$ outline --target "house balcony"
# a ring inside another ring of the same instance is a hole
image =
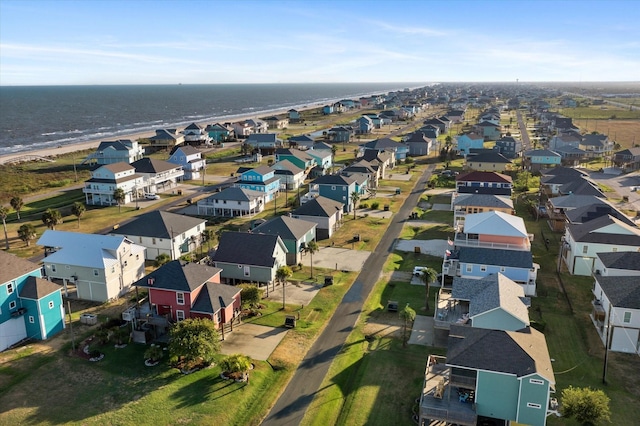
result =
[[[451,256],[447,256],[443,262],[442,271],[443,275],[452,276],[460,276],[460,267],[459,263],[457,259],[451,258]]]
[[[531,251],[531,244],[529,239],[525,239],[520,243],[503,243],[484,241],[480,241],[477,234],[467,234],[460,232],[455,234],[454,243],[457,247],[476,247],[494,249],[500,249],[524,251]]]
[[[593,311],[589,315],[604,346],[606,343],[606,337],[607,331],[606,316],[607,314],[599,299],[593,299],[592,302]]]
[[[442,288],[439,293],[436,308],[434,315],[434,327],[436,328],[449,330],[451,325],[451,324],[462,325],[470,325],[469,310],[469,303],[466,301],[461,301],[451,298],[451,290],[448,288]]]
[[[446,358],[431,355],[428,359],[423,390],[420,399],[418,425],[428,425],[433,421],[442,421],[453,424],[473,426],[477,424],[477,416],[473,400],[474,396],[473,391],[458,388],[452,380],[459,380],[451,375],[451,369],[446,366]]]

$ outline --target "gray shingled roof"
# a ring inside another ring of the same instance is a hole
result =
[[[124,162],[117,162],[119,163],[114,163],[106,165],[100,166],[105,168],[113,173],[118,173],[134,169],[134,168],[131,164]]]
[[[121,225],[113,234],[128,236],[137,236],[161,238],[165,238],[169,239],[173,236],[179,235],[196,227],[203,224],[203,231],[206,220],[168,212],[155,210],[141,215],[125,225]]]
[[[382,150],[388,148],[396,150],[397,148],[406,146],[405,144],[401,143],[389,138],[382,138],[378,139],[359,145],[361,146],[370,149]]]
[[[175,164],[167,162],[167,161],[148,158],[143,158],[130,164],[135,168],[137,173],[145,173],[154,174],[171,170],[174,170],[179,167]]]
[[[570,223],[585,223],[605,215],[610,215],[631,226],[635,226],[634,222],[613,206],[605,203],[598,203],[594,204],[589,204],[581,207],[566,211],[565,214]]]
[[[570,194],[570,195],[555,197],[549,199],[548,201],[554,208],[575,209],[582,208],[586,206],[597,205],[608,205],[605,200],[602,199],[593,195],[588,195]]]
[[[350,185],[356,181],[354,178],[347,176],[331,174],[327,175],[324,175],[317,178],[311,184],[335,185]]]
[[[511,177],[507,175],[495,172],[479,171],[473,171],[456,177],[456,182],[481,182],[504,183],[512,183],[513,181]]]
[[[458,258],[461,263],[467,263],[485,265],[490,265],[510,267],[525,268],[529,269],[533,267],[532,255],[530,251],[507,250],[499,249],[490,249],[474,247],[461,247],[453,252],[458,254]]]
[[[219,244],[215,253],[211,259],[216,262],[234,263],[244,265],[252,265],[272,268],[275,264],[275,259],[273,255],[275,251],[276,244],[281,241],[279,237],[274,235],[249,233],[235,232],[228,231],[222,233],[219,240]],[[286,251],[283,243],[282,245],[283,250]]]
[[[586,179],[577,179],[571,181],[564,184],[559,187],[559,192],[562,194],[591,195],[597,196],[598,197],[605,198],[604,193],[598,188],[596,184]]]
[[[544,335],[536,330],[529,327],[519,331],[511,331],[493,330],[462,326],[452,325],[450,331],[447,352],[447,365],[509,374],[521,377],[537,373],[555,385],[555,379]]]
[[[596,280],[597,280],[604,293],[614,307],[632,309],[640,309],[640,277],[636,276],[614,276],[610,277],[596,276]]]
[[[258,226],[251,231],[254,233],[259,233],[277,235],[284,239],[298,241],[310,231],[318,225],[316,223],[294,218],[287,216],[279,216],[268,221]]]
[[[26,259],[24,259],[8,253],[0,249],[0,284],[4,284],[17,278],[37,270],[40,269],[40,266]]]
[[[257,198],[261,198],[265,196],[263,192],[237,187],[230,187],[226,188],[220,192],[207,197],[207,200],[215,200],[242,201],[248,201]]]
[[[525,297],[523,288],[502,274],[491,274],[480,280],[457,277],[453,278],[452,293],[452,298],[460,300],[465,300],[469,301],[469,313],[472,318],[483,313],[499,308],[503,310],[527,325],[529,324],[529,316],[528,307],[530,304],[530,299]]]
[[[199,294],[191,309],[191,312],[198,312],[211,314],[215,314],[223,308],[232,305],[234,301],[239,295],[242,290],[238,287],[217,283],[207,282]]]
[[[640,252],[635,251],[623,252],[614,252],[596,253],[596,255],[601,261],[606,268],[636,271],[640,271]],[[636,278],[640,283],[640,276]]]
[[[295,175],[299,173],[305,171],[286,159],[279,161],[272,166],[271,166],[275,171],[276,174],[288,174]]]
[[[174,260],[163,265],[136,282],[133,285],[140,287],[163,289],[182,292],[191,292],[210,280],[217,274],[223,270],[211,266],[194,263],[187,263],[180,260]]]
[[[510,197],[491,194],[461,194],[454,200],[454,205],[458,207],[467,206],[475,206],[493,208],[509,208],[513,209],[513,201]]]
[[[625,224],[609,215],[606,215],[583,224],[568,224],[565,226],[576,242],[611,244],[640,247],[640,229]],[[619,226],[626,230],[624,233],[597,232],[603,228],[614,224]]]
[[[501,154],[496,152],[487,152],[483,153],[473,156],[467,156],[467,162],[495,163],[501,163],[508,164],[513,163]]]
[[[32,299],[37,300],[49,295],[57,291],[61,291],[62,287],[44,279],[32,276],[28,276],[21,289],[19,295],[20,298]]]
[[[295,215],[307,216],[330,217],[335,215],[336,211],[342,211],[344,204],[326,197],[318,196],[312,200],[308,201],[292,212]]]

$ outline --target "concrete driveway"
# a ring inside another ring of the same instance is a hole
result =
[[[629,200],[628,204],[623,202],[615,204],[615,207],[622,209],[635,210],[636,212],[640,211],[640,193],[637,191],[631,191],[631,187],[636,186],[640,186],[640,172],[636,172],[620,175],[609,174],[596,172],[590,172],[589,174],[590,178],[611,188],[622,197],[627,196]]]
[[[255,360],[266,361],[287,333],[289,329],[263,326],[248,323],[244,323],[238,326],[235,326],[233,332],[227,335],[222,343],[221,352],[224,355],[241,354],[248,356]]]
[[[369,257],[371,252],[367,251],[353,250],[340,247],[323,247],[313,254],[313,266],[318,267],[335,270],[354,271],[361,271],[365,262]],[[303,265],[308,265],[310,261],[310,254],[304,254],[302,261]]]
[[[324,277],[322,276],[318,278],[319,283],[306,282],[294,283],[287,283],[285,290],[285,303],[295,305],[308,305],[322,287],[324,283]],[[270,285],[269,296],[264,298],[271,301],[282,301],[282,285],[276,285],[274,291]],[[266,297],[266,289],[264,294]],[[314,262],[315,260],[315,254],[314,256]]]

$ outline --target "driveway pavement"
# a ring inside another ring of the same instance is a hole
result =
[[[622,175],[618,175],[595,172],[590,172],[589,174],[590,178],[611,188],[622,197],[627,196],[630,202],[622,202],[614,204],[616,208],[628,210],[635,210],[636,212],[640,212],[640,192],[636,191],[631,191],[631,188],[635,186],[640,186],[640,172],[636,172]]]
[[[323,247],[313,254],[313,266],[335,270],[354,271],[361,271],[365,262],[372,253],[368,251],[353,250],[340,247]],[[303,265],[309,265],[309,254],[305,254],[302,261]]]
[[[285,298],[286,304],[299,305],[308,305],[322,287],[324,283],[324,275],[318,278],[319,283],[305,282],[296,283],[290,282],[286,285],[285,292]],[[272,291],[270,285],[269,296],[264,298],[273,301],[282,301],[282,294],[283,290],[281,285],[276,285]]]
[[[239,353],[250,357],[256,360],[266,361],[287,333],[289,329],[269,327],[247,323],[242,323],[241,325],[235,326],[233,332],[227,335],[222,343],[221,353],[225,355],[230,355]]]
[[[396,243],[395,249],[400,251],[411,252],[415,252],[415,248],[418,247],[420,248],[420,253],[427,254],[434,256],[442,257],[444,253],[447,248],[447,240],[397,240]]]

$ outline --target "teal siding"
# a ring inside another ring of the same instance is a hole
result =
[[[515,376],[510,375],[479,371],[476,390],[476,411],[478,415],[508,420],[515,420],[518,402],[519,382]]]
[[[472,321],[474,327],[487,329],[515,331],[523,328],[527,325],[510,314],[501,309],[497,309],[474,317]]]
[[[541,426],[545,425],[546,419],[546,410],[548,402],[549,390],[549,382],[545,379],[538,375],[534,375],[521,378],[520,397],[520,403],[517,422],[535,426]],[[541,408],[528,407],[527,403],[539,404]],[[537,384],[531,383],[531,379],[536,380],[541,380],[544,384]]]
[[[64,328],[64,324],[62,304],[63,304],[61,292],[59,291],[44,297],[38,301],[40,306],[41,319],[44,324],[44,329],[47,336],[42,336],[43,339],[48,338],[60,331]],[[52,303],[52,307],[48,306],[51,301]]]
[[[216,267],[222,268],[221,277],[229,279],[233,279],[242,281],[251,282],[250,281],[267,283],[272,281],[275,276],[275,271],[270,268],[247,265],[250,269],[249,277],[244,275],[244,264],[239,269],[238,264],[236,264],[221,262],[216,262]]]

